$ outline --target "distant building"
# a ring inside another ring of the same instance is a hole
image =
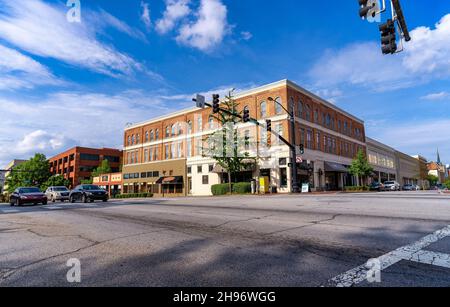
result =
[[[418,161],[419,165],[419,183],[418,181],[419,186],[424,189],[428,189],[430,186],[428,179],[427,181],[428,171],[428,166],[427,168],[428,163],[427,159],[424,157],[420,155],[412,156]]]
[[[6,180],[9,176],[11,174],[11,170],[15,167],[27,161],[27,160],[16,159],[12,161],[5,167],[5,171],[3,172],[4,180],[2,185],[0,182],[0,186],[1,184],[3,188],[1,190],[4,194],[8,187],[6,184]]]
[[[397,180],[398,166],[396,162],[396,150],[391,147],[373,139],[368,137],[366,137],[368,161],[374,170],[370,181],[383,182],[393,180]]]
[[[112,171],[114,173],[120,172],[120,168],[122,161],[122,152],[121,150],[106,148],[98,149],[79,147],[75,147],[68,150],[49,159],[50,167],[50,172],[54,175],[59,174],[71,182],[71,187],[75,187],[76,185],[80,184],[82,180],[87,180],[91,179],[92,172],[98,167],[100,166],[103,160],[108,160]]]
[[[446,166],[442,164],[440,157],[439,150],[437,152],[437,158],[436,162],[432,162],[428,163],[428,174],[434,176],[438,178],[438,183],[443,183],[446,179]]]
[[[122,173],[114,173],[110,174],[104,174],[98,177],[94,177],[93,180],[93,184],[95,184],[104,189],[108,192],[109,196],[112,196],[117,194],[121,194],[123,182],[123,177]]]
[[[2,170],[0,170],[0,193],[4,192],[3,191],[3,187],[5,183],[5,175],[6,171]]]
[[[398,181],[400,185],[411,184],[419,184],[420,176],[420,165],[417,159],[413,157],[398,151],[396,151],[396,155],[398,168]]]

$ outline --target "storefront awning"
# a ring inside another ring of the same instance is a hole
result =
[[[157,180],[156,183],[157,184],[169,185],[174,184],[183,184],[183,177],[181,176],[172,176],[168,177],[162,177]]]
[[[325,172],[333,172],[344,173],[348,173],[348,171],[347,167],[341,164],[337,163],[329,162],[325,162],[324,164]]]

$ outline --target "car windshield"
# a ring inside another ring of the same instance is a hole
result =
[[[19,188],[19,193],[23,194],[34,193],[40,193],[41,191],[37,188],[21,188],[20,190]]]
[[[392,181],[389,181],[385,182],[385,184],[394,184],[394,182]]]
[[[54,190],[52,191],[61,192],[67,191],[69,190],[65,187],[56,187],[52,189]]]
[[[101,190],[101,188],[95,185],[85,185],[81,187],[83,188],[81,189],[89,191],[92,190]]]

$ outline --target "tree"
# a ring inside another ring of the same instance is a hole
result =
[[[58,174],[58,175],[51,176],[46,182],[41,185],[41,190],[43,191],[47,190],[48,187],[53,186],[62,186],[69,187],[70,185],[70,181],[64,178],[62,175]]]
[[[372,165],[371,167],[369,163],[368,164],[367,158],[363,151],[360,149],[357,154],[356,158],[352,161],[352,164],[349,169],[350,174],[351,174],[357,177],[357,185],[360,185],[360,177],[367,176],[369,176],[373,171]]]
[[[436,176],[429,174],[426,178],[426,180],[428,180],[431,186],[436,186],[439,181],[439,178]]]
[[[92,178],[94,177],[98,177],[104,174],[107,174],[112,172],[109,162],[106,158],[105,160],[103,160],[100,166],[92,172]]]
[[[240,122],[239,118],[231,114],[235,114],[241,116],[243,112],[238,110],[239,105],[233,97],[233,89],[225,97],[225,101],[221,103],[221,108],[227,111],[212,115],[209,117],[216,119],[220,125],[220,129],[207,137],[206,140],[208,147],[203,149],[204,155],[212,158],[217,161],[217,164],[226,170],[228,177],[229,191],[232,195],[232,175],[233,175],[246,169],[255,162],[249,162],[250,158],[249,153],[241,150],[245,145],[249,145],[250,140],[240,135],[236,125]]]
[[[11,193],[18,187],[23,186],[29,186],[40,187],[51,177],[49,163],[45,155],[37,153],[34,157],[27,161],[17,166],[12,169],[11,173],[6,180],[6,184],[8,187],[8,192]]]
[[[449,190],[450,188],[450,179],[448,179],[444,182],[444,186],[446,186]]]

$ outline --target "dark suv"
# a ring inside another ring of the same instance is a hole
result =
[[[18,188],[11,194],[10,199],[10,204],[11,206],[18,205],[16,206],[21,206],[24,204],[32,204],[36,205],[38,204],[47,205],[47,198],[45,194],[41,192],[39,188],[29,187],[20,187],[22,188]]]
[[[80,185],[70,192],[69,199],[71,203],[73,203],[77,201],[80,201],[84,203],[90,202],[94,202],[96,200],[102,200],[103,202],[107,202],[108,200],[108,195],[105,190],[95,185]]]

